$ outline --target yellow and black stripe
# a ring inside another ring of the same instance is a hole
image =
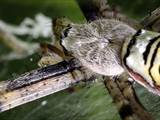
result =
[[[131,40],[126,40],[124,43],[122,50],[122,61],[123,65],[132,77],[138,82],[149,89],[154,92],[154,89],[156,89],[155,91],[160,90],[160,34],[158,33],[153,32],[144,30],[139,30],[132,38]]]
[[[125,55],[123,59],[124,64],[127,68],[127,63],[126,62],[127,58],[130,54],[130,51],[131,47],[135,45],[136,41],[136,37],[140,35],[141,34],[141,30],[139,30],[132,38],[129,43],[127,47],[127,50]]]

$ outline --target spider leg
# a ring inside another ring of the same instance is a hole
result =
[[[55,46],[50,44],[44,43],[40,45],[41,47],[42,54],[43,56],[38,63],[39,66],[42,67],[54,64],[58,64],[56,63],[63,61],[65,58],[65,56],[62,50],[61,50]]]

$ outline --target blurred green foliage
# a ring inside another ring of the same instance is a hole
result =
[[[26,17],[34,17],[34,15],[38,13],[42,13],[53,18],[61,17],[65,16],[72,20],[73,21],[80,21],[84,20],[84,18],[79,8],[74,0],[22,0],[24,1],[20,0],[0,0],[0,18],[6,21],[6,22],[18,24]]]
[[[117,6],[117,5],[122,9],[123,13],[125,13],[129,16],[133,18],[142,19],[144,16],[148,14],[155,9],[160,6],[160,1],[158,0],[122,0],[124,1],[120,0],[108,0],[111,6]]]
[[[107,93],[103,85],[101,84],[97,84],[87,88],[81,89],[73,93],[70,93],[66,91],[60,92],[43,98],[10,110],[0,114],[0,120],[61,120],[120,120],[120,118],[115,107],[112,103],[112,99],[110,97]],[[33,18],[36,13],[42,13],[49,17],[54,18],[65,16],[75,22],[84,22],[85,20],[83,15],[78,6],[74,0],[22,0],[0,0],[0,19],[6,22],[14,24],[19,24],[25,17],[29,17]],[[20,74],[38,67],[37,63],[40,58],[39,52],[35,54],[24,59],[19,60],[7,61],[0,61],[0,80],[4,80],[7,79],[12,78]],[[140,19],[141,18],[160,5],[160,1],[158,0],[110,0],[109,3],[113,6],[117,5],[121,8],[123,12],[127,14],[131,17]],[[160,101],[160,98],[153,95],[147,92],[142,87],[136,86],[137,93],[142,102],[145,106],[154,116],[158,120],[159,120],[160,116],[159,112],[160,108],[154,106],[159,106],[159,103],[156,101]],[[8,48],[4,47],[0,42],[0,54],[5,54],[8,50]],[[47,101],[47,104],[43,107],[41,101]],[[33,58],[33,61],[29,60]]]

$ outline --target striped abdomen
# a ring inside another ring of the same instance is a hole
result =
[[[129,73],[131,77],[139,83],[146,87],[147,88],[151,91],[155,93],[160,95],[160,34],[158,33],[148,31],[144,30],[139,30],[133,37],[131,40],[125,42],[123,46],[122,53],[122,63]]]

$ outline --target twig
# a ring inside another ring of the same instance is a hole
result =
[[[71,73],[67,73],[62,75],[53,77],[36,83],[34,84],[17,89],[11,91],[5,92],[0,93],[0,112],[2,112],[18,106],[32,101],[40,98],[51,94],[65,89],[70,87],[71,86],[75,85],[75,84],[83,79],[84,79],[82,74],[80,73],[75,77],[77,78],[73,77]],[[5,83],[1,84],[0,82],[0,86],[3,85],[3,87],[8,85]]]
[[[79,71],[78,71],[74,69],[79,69],[77,68],[81,67],[76,64],[74,64],[74,60],[72,60],[66,63],[65,61],[59,63],[55,65],[53,65],[43,68],[36,70],[32,70],[34,71],[25,74],[12,81],[13,80],[5,81],[0,83],[0,112],[10,109],[23,104],[34,100],[45,96],[59,91],[63,90],[72,86],[76,83],[84,79],[84,74]],[[77,73],[73,75],[69,72],[72,72]]]

